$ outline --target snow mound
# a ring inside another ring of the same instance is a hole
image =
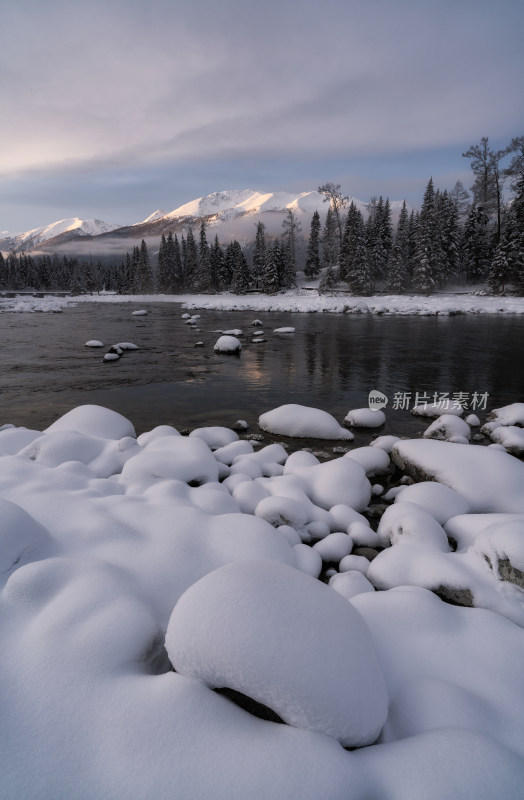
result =
[[[313,438],[335,440],[353,440],[353,434],[339,425],[333,416],[322,410],[296,404],[286,404],[265,413],[259,417],[258,424],[262,430],[269,432],[296,438]]]
[[[460,437],[467,441],[470,439],[471,435],[470,427],[468,423],[457,416],[453,414],[445,414],[438,417],[423,433],[423,437],[449,441],[456,437]]]
[[[506,451],[516,456],[522,456],[524,453],[524,428],[514,425],[507,426],[501,426],[491,430],[490,437],[495,443],[503,445]]]
[[[375,741],[385,721],[387,713],[387,696],[384,681],[367,628],[358,613],[335,592],[302,572],[276,563],[258,561],[229,564],[207,575],[187,590],[173,610],[166,633],[166,647],[170,660],[178,673],[201,680],[211,687],[232,689],[269,707],[290,725],[327,734],[336,738],[345,746],[364,746]],[[221,630],[220,640],[216,636],[216,630]]]
[[[344,420],[344,424],[352,427],[369,428],[376,428],[384,425],[386,418],[384,412],[378,409],[360,408],[349,411]]]
[[[228,335],[221,335],[215,344],[214,347],[215,352],[222,353],[238,353],[242,350],[242,345],[240,341],[237,337]]]
[[[404,488],[401,495],[397,495],[395,502],[406,502],[413,503],[422,507],[436,519],[442,526],[452,517],[468,513],[470,509],[469,503],[457,492],[443,484],[431,481],[417,483]]]
[[[487,447],[472,445],[466,447],[454,443],[429,440],[405,440],[397,443],[391,453],[393,461],[416,480],[433,480],[443,483],[458,492],[470,505],[472,512],[508,512],[515,513],[524,512],[524,495],[522,491],[524,484],[524,464],[507,453]]]
[[[75,408],[65,414],[53,423],[44,432],[71,431],[89,436],[105,439],[120,439],[127,436],[137,437],[132,423],[120,414],[107,408],[95,405],[84,405]]]
[[[374,475],[383,473],[387,471],[390,465],[390,459],[386,451],[378,447],[364,446],[366,447],[356,448],[346,453],[344,457],[352,459],[361,465],[365,471],[368,477]],[[379,412],[371,412],[375,414]]]

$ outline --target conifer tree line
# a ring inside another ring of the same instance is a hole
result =
[[[342,193],[340,186],[330,182],[319,187],[327,206],[323,224],[318,210],[313,213],[302,265],[305,277],[315,282],[323,292],[344,288],[357,295],[411,292],[428,294],[450,283],[473,285],[485,283],[492,293],[503,293],[509,285],[519,294],[524,294],[524,136],[515,137],[505,149],[494,151],[485,136],[462,155],[469,160],[474,178],[470,194],[459,180],[451,190],[436,189],[431,178],[427,183],[420,211],[409,210],[404,202],[394,230],[389,199],[372,197],[366,215]],[[62,290],[74,293],[108,291],[135,294],[231,291],[241,295],[253,289],[270,294],[296,287],[300,244],[304,236],[294,210],[287,209],[280,236],[269,236],[263,222],[257,221],[252,245],[243,249],[237,240],[221,246],[217,236],[209,243],[205,221],[201,221],[197,237],[190,227],[178,238],[177,234],[163,235],[153,259],[144,240],[116,266],[74,258],[9,254],[5,259],[0,252],[0,290]]]

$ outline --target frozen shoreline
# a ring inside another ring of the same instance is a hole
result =
[[[316,313],[345,313],[349,314],[443,316],[458,314],[524,314],[524,297],[495,297],[484,295],[447,293],[429,296],[415,295],[377,295],[370,297],[358,297],[347,294],[333,295],[319,295],[316,290],[300,290],[272,296],[263,294],[233,295],[228,293],[211,295],[197,294],[163,295],[123,295],[107,294],[67,297],[19,295],[11,298],[0,298],[0,311],[23,312],[56,312],[84,302],[147,304],[156,303],[171,303],[180,304],[187,309],[202,309],[232,311],[241,310]]]

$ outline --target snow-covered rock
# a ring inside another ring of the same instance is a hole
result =
[[[328,562],[340,562],[342,558],[350,554],[353,544],[351,537],[347,534],[342,532],[333,532],[313,545],[313,549],[320,554],[323,561]]]
[[[95,348],[99,348],[104,346],[103,342],[99,340],[92,339],[85,342],[85,347]]]
[[[366,446],[350,450],[344,457],[352,459],[361,465],[365,471],[368,477],[378,474],[382,474],[387,471],[390,465],[390,458],[384,449],[377,447]]]
[[[384,412],[379,409],[360,408],[356,409],[350,410],[344,419],[344,424],[351,427],[368,428],[376,428],[384,425],[386,418]]]
[[[338,439],[353,440],[353,434],[339,425],[333,416],[322,410],[296,404],[286,404],[260,415],[257,423],[261,429],[269,432],[299,438]]]
[[[269,707],[290,725],[331,735],[346,746],[364,746],[375,741],[387,717],[387,696],[384,682],[367,628],[358,613],[335,592],[302,572],[276,563],[258,561],[230,564],[207,575],[185,592],[173,610],[166,633],[166,649],[177,673],[201,680],[212,687],[233,689]]]
[[[221,335],[218,339],[214,346],[215,352],[222,353],[238,353],[242,350],[242,345],[240,341],[237,337],[230,335]]]
[[[508,453],[517,456],[522,456],[524,453],[524,428],[514,425],[500,426],[490,431],[490,437],[494,442],[503,446]]]
[[[459,417],[453,414],[445,414],[438,417],[423,433],[424,438],[430,438],[449,441],[457,437],[461,437],[467,443],[471,436],[470,427],[468,423]]]
[[[238,434],[230,428],[219,426],[208,426],[206,427],[196,428],[191,431],[189,435],[190,438],[195,437],[203,439],[211,450],[218,450],[238,441]]]
[[[391,453],[392,460],[414,478],[418,480],[433,480],[443,483],[458,492],[470,505],[472,512],[508,512],[515,513],[524,512],[524,464],[507,453],[478,445],[471,445],[467,447],[453,443],[430,440],[405,440],[396,444]]]
[[[396,495],[395,502],[405,502],[417,504],[423,508],[435,518],[442,526],[452,517],[468,513],[470,509],[469,503],[457,492],[442,483],[429,481],[414,484],[410,486],[404,486],[401,495]]]
[[[63,415],[46,429],[45,434],[60,431],[74,431],[78,433],[105,439],[121,439],[127,436],[136,437],[135,429],[131,422],[119,413],[101,406],[93,405],[83,405],[75,408]]]

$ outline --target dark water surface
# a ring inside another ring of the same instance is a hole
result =
[[[148,317],[130,316],[139,305],[84,303],[60,313],[0,313],[1,368],[0,379],[0,425],[8,422],[41,430],[76,404],[95,403],[109,407],[132,419],[138,433],[160,424],[171,424],[180,429],[213,424],[230,425],[242,417],[255,429],[259,414],[284,403],[296,403],[323,408],[341,421],[349,409],[367,406],[369,390],[376,389],[388,395],[387,424],[380,432],[417,436],[428,424],[411,416],[407,410],[393,409],[395,393],[411,393],[410,408],[417,394],[440,392],[487,395],[487,410],[478,412],[482,420],[490,409],[524,399],[524,321],[519,317],[487,316],[426,317],[381,317],[365,315],[306,314],[202,311],[196,332],[180,318],[184,310],[177,304],[148,304]],[[126,353],[118,362],[102,363],[103,351],[84,347],[85,340],[100,339],[108,346],[119,341],[133,341],[141,350]],[[243,329],[241,357],[214,354],[213,347],[221,329]],[[257,316],[263,323],[265,343],[251,343],[256,329],[250,325]],[[295,326],[295,334],[274,334],[273,329],[283,326]]]

